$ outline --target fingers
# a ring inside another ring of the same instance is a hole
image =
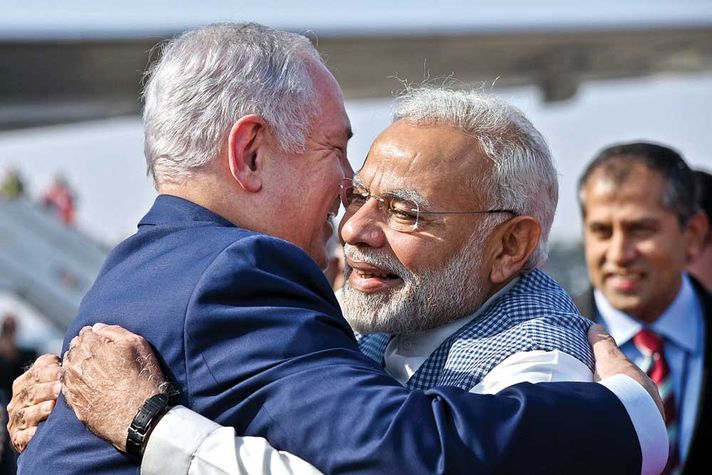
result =
[[[107,339],[99,335],[93,331],[92,327],[87,326],[87,327],[82,328],[79,335],[75,336],[70,342],[68,351],[64,355],[62,363],[66,371],[68,364],[71,364],[76,361],[81,361],[92,356],[95,352],[97,347],[106,343]]]
[[[27,372],[17,378],[13,383],[13,391],[12,398],[7,407],[10,418],[13,412],[46,401],[56,399],[61,387],[60,383],[61,369],[58,356],[54,355],[42,355]]]
[[[40,422],[46,420],[56,404],[54,399],[13,411],[10,416],[10,420],[8,424],[8,428],[11,433],[18,430],[23,430],[38,426]]]
[[[38,383],[42,383],[59,380],[60,368],[60,358],[56,355],[46,354],[39,357],[35,362],[30,369],[13,381],[13,394],[17,394],[28,385]]]
[[[81,329],[78,335],[72,339],[69,346],[69,351],[77,346],[83,344],[86,338],[93,336],[97,336],[112,342],[120,342],[124,341],[132,345],[139,346],[146,346],[146,342],[144,338],[127,330],[120,326],[116,325],[109,325],[101,323],[97,323],[92,326],[86,326]]]
[[[61,370],[59,363],[59,357],[55,355],[43,355],[38,358],[30,369],[13,382],[13,397],[7,407],[8,415],[8,431],[12,444],[18,452],[22,452],[34,434],[37,425],[48,417],[54,406],[61,388],[59,381]]]
[[[143,339],[137,335],[117,325],[108,325],[101,323],[97,323],[92,327],[92,331],[98,335],[113,341],[130,340],[138,338]]]
[[[117,325],[109,325],[101,323],[97,323],[92,326],[86,326],[81,329],[78,335],[71,340],[69,347],[69,352],[78,347],[99,343],[110,342],[119,344],[123,343],[134,349],[141,351],[150,351],[150,347],[144,338],[125,329]]]
[[[117,325],[109,325],[98,323],[92,327],[92,333],[117,344],[122,345],[140,355],[140,361],[144,364],[157,364],[153,355],[153,350],[146,340],[141,336],[133,333]]]
[[[58,380],[45,383],[38,383],[22,388],[8,405],[8,412],[11,417],[13,412],[48,401],[56,401],[61,390],[61,384]]]
[[[24,393],[15,397],[8,407],[8,423],[7,427],[11,442],[15,450],[19,453],[23,452],[36,430],[36,427],[49,416],[55,405],[61,386],[58,382],[52,382],[31,386],[24,389]],[[37,401],[33,405],[19,405],[18,400],[23,404],[27,401]]]
[[[615,345],[613,339],[603,326],[599,324],[592,324],[588,331],[588,339],[592,346],[596,343],[601,341],[606,342],[611,342]]]
[[[620,356],[624,358],[623,352],[621,352],[612,336],[606,331],[604,327],[598,324],[593,324],[588,331],[588,338],[594,352],[594,356],[597,361],[601,358],[607,358]]]
[[[59,365],[60,359],[58,355],[52,354],[44,354],[38,357],[33,366],[38,368],[48,366]]]
[[[593,324],[588,332],[588,337],[593,349],[594,356],[596,361],[596,370],[595,379],[605,378],[620,374],[628,376],[642,386],[650,395],[662,413],[662,403],[656,386],[648,376],[644,373],[625,356],[620,350],[614,340],[601,325]]]
[[[14,449],[17,453],[22,453],[26,449],[27,445],[34,435],[36,431],[36,426],[28,429],[18,431],[14,433],[11,433],[11,437],[10,441]]]
[[[37,384],[51,383],[55,383],[59,382],[61,374],[61,368],[59,358],[54,355],[52,357],[57,358],[49,365],[37,367],[33,369],[32,374],[33,381]]]

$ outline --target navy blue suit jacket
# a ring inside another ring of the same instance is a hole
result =
[[[144,336],[158,352],[167,375],[182,389],[182,403],[223,425],[234,426],[239,434],[267,437],[274,446],[298,455],[327,473],[402,474],[435,473],[640,473],[640,449],[632,425],[620,401],[602,385],[575,383],[518,385],[495,396],[474,395],[455,388],[437,388],[428,392],[408,391],[391,378],[377,364],[359,352],[353,334],[343,317],[328,283],[312,260],[302,251],[288,242],[235,227],[206,209],[177,197],[160,196],[135,233],[112,252],[67,334],[64,348],[81,327],[100,321],[123,326]],[[21,474],[138,473],[138,467],[111,446],[89,433],[61,399],[46,423],[42,424],[19,462]]]

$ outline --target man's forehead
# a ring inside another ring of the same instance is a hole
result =
[[[430,206],[431,202],[429,198],[425,194],[420,192],[417,188],[409,185],[406,180],[390,180],[386,179],[385,182],[391,184],[381,185],[376,185],[376,183],[383,183],[382,175],[377,174],[369,179],[359,172],[354,176],[353,181],[354,186],[368,190],[368,192],[378,195],[392,195],[405,200],[409,200],[415,202],[422,207]]]
[[[353,135],[350,120],[345,109],[343,94],[338,83],[332,74],[324,64],[318,61],[308,60],[307,64],[310,71],[321,110],[316,122],[316,128],[315,132],[324,134],[328,140],[347,142]]]
[[[373,193],[386,193],[401,190],[424,188],[423,184],[430,184],[439,178],[439,173],[430,173],[430,183],[421,177],[424,173],[411,166],[415,163],[412,156],[396,151],[394,155],[368,154],[363,165],[354,178],[354,183],[369,189]]]
[[[587,223],[611,223],[616,222],[626,225],[650,224],[667,220],[677,221],[677,215],[663,205],[662,195],[648,192],[640,188],[632,189],[622,189],[615,187],[602,186],[594,190],[589,189],[584,201],[585,212],[583,217]]]
[[[583,190],[584,202],[588,211],[594,208],[618,208],[622,206],[647,208],[653,210],[664,210],[663,199],[666,184],[664,178],[658,173],[643,167],[627,175],[623,180],[618,176],[612,176],[602,171],[595,172],[588,180]]]
[[[477,173],[482,173],[489,165],[480,155],[478,146],[473,138],[449,126],[433,125],[414,125],[401,120],[391,125],[378,136],[372,145],[361,172],[364,179],[368,176],[379,174],[390,179],[407,179],[413,183],[445,181],[455,184],[464,177],[470,177]]]

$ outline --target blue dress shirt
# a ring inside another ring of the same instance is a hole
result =
[[[641,367],[646,359],[633,343],[632,339],[642,328],[648,328],[663,337],[665,342],[664,351],[672,375],[674,394],[678,415],[677,444],[682,461],[686,459],[694,429],[702,384],[701,378],[703,366],[705,323],[701,302],[695,292],[688,276],[684,274],[681,288],[673,302],[652,325],[647,325],[612,307],[600,291],[594,290],[594,296],[599,318],[606,327],[627,357]]]

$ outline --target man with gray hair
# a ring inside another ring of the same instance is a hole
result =
[[[473,138],[435,123],[448,152],[457,152],[445,165],[458,180],[448,183],[429,176],[441,155],[429,158],[428,167],[407,170],[420,141],[434,139],[428,126],[413,126],[424,135],[406,134],[409,145],[399,142],[401,120],[383,133],[384,150],[375,149],[352,187],[345,149],[350,132],[340,90],[308,42],[256,25],[218,25],[189,32],[171,43],[155,69],[146,92],[146,155],[161,195],[134,235],[114,250],[65,339],[65,397],[88,428],[138,458],[154,453],[154,470],[177,473],[182,463],[198,463],[203,470],[243,471],[245,459],[256,473],[273,471],[276,465],[293,473],[309,473],[313,468],[289,455],[275,464],[262,439],[240,439],[233,445],[231,430],[180,425],[181,417],[199,417],[178,406],[164,415],[171,400],[162,392],[166,378],[181,389],[178,402],[243,434],[261,436],[329,473],[427,473],[512,472],[535,471],[638,471],[646,468],[647,445],[639,443],[640,417],[658,419],[653,399],[626,375],[648,385],[626,360],[615,354],[604,359],[598,371],[609,378],[606,385],[562,383],[508,387],[497,397],[482,397],[452,386],[423,391],[408,391],[359,351],[354,338],[314,261],[323,266],[330,225],[327,218],[338,208],[338,183],[349,214],[341,232],[354,247],[379,249],[378,240],[389,239],[386,251],[413,273],[421,271],[415,253],[431,253],[434,261],[450,262],[462,241],[480,229],[471,221],[483,212],[518,216],[519,210],[482,208],[490,198],[459,195],[447,209],[447,186],[484,186],[464,180],[488,173],[482,158],[468,171]],[[25,473],[135,473],[138,466],[89,434],[66,405],[58,404],[20,459]],[[507,286],[521,269],[534,267],[541,229],[538,219],[523,215],[492,222],[494,230],[484,245],[482,260],[488,265],[483,296],[514,291],[518,283]],[[349,286],[374,293],[400,287],[408,277],[351,255]],[[575,315],[551,315],[551,327],[563,333],[561,351],[591,363],[579,330],[556,324],[576,321]],[[229,440],[229,456],[210,460],[200,452],[212,435]],[[524,339],[538,351],[560,350],[544,336]],[[452,300],[463,300],[460,317],[482,305],[481,299],[457,295]],[[154,360],[147,342],[116,326],[94,324],[98,319],[142,334],[159,353],[160,361]],[[262,87],[273,91],[272,108],[282,107],[278,113],[264,109]],[[592,457],[581,456],[604,437],[607,447]],[[279,123],[294,127],[294,142],[280,132]],[[527,350],[516,344],[505,349],[507,357]],[[499,325],[503,309],[494,301],[491,308]],[[171,455],[171,446],[187,444],[182,455]],[[285,73],[303,73],[300,79],[284,79]],[[550,298],[557,302],[559,290],[552,288]],[[309,125],[299,134],[300,121]],[[543,289],[552,284],[539,278]],[[433,322],[414,328],[426,330]]]
[[[563,289],[536,267],[545,260],[547,239],[556,207],[558,191],[556,172],[544,139],[518,109],[492,96],[472,92],[425,88],[411,91],[397,100],[393,124],[376,138],[364,165],[345,194],[346,213],[341,229],[347,264],[347,277],[340,299],[345,317],[362,337],[360,347],[406,387],[425,390],[443,384],[475,392],[494,393],[517,382],[568,381],[592,381],[593,360],[585,333],[591,324],[581,317]]]

